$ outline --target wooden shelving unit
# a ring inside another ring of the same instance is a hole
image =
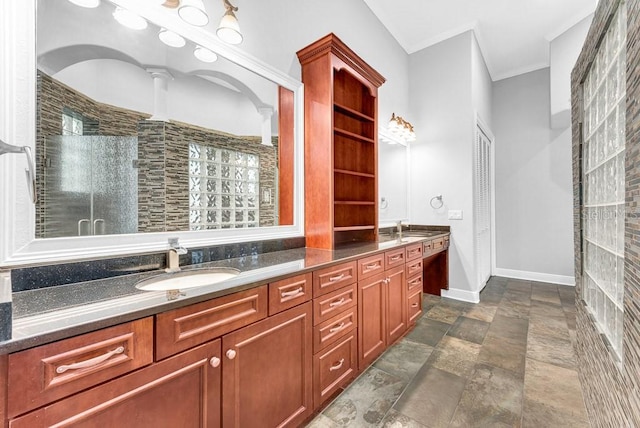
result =
[[[305,86],[305,228],[306,242],[309,247],[332,249],[337,244],[355,241],[377,241],[378,218],[377,171],[377,89],[386,80],[367,64],[332,33],[296,53],[302,65],[302,79]]]

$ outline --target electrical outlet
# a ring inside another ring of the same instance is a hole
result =
[[[448,219],[453,220],[462,220],[463,218],[463,211],[461,210],[449,210],[448,213]]]

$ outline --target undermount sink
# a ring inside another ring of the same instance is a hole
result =
[[[237,269],[231,268],[209,268],[207,269],[202,269],[186,270],[173,273],[167,273],[145,279],[137,283],[135,287],[141,290],[148,291],[159,291],[180,290],[216,284],[238,276],[241,272]]]

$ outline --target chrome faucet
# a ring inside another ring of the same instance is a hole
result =
[[[167,268],[164,270],[169,273],[181,271],[179,264],[179,256],[182,255],[187,254],[188,250],[179,244],[179,238],[169,238],[168,242],[170,247],[167,254]]]
[[[398,236],[398,242],[401,242],[402,240],[402,220],[397,220],[396,224]]]

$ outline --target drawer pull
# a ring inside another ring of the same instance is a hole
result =
[[[343,297],[339,299],[339,300],[331,302],[329,305],[331,307],[336,307],[342,305],[346,299]]]
[[[421,279],[418,279],[410,281],[411,286],[412,285],[416,285],[420,283],[421,283]]]
[[[93,367],[96,366],[112,357],[113,356],[119,354],[123,354],[125,350],[124,346],[120,346],[115,349],[106,353],[106,354],[84,361],[67,365],[62,365],[56,368],[56,372],[60,374],[64,373],[69,370],[75,370]]]
[[[398,260],[402,259],[402,255],[400,254],[395,256],[394,256],[390,258],[390,261],[398,261]]]
[[[414,303],[410,306],[413,308],[414,308],[418,307],[418,303]]]
[[[345,276],[345,274],[343,272],[342,274],[332,277],[329,278],[330,283],[331,282],[335,282],[340,280],[344,278]]]
[[[216,368],[220,366],[221,362],[220,358],[216,357],[212,357],[210,360],[210,365],[214,368]]]
[[[303,287],[299,287],[298,289],[286,292],[282,292],[281,295],[282,298],[284,298],[298,295],[299,294],[303,294]]]
[[[334,371],[340,369],[344,363],[345,359],[343,357],[338,363],[334,365],[329,368],[329,371]]]
[[[370,270],[381,267],[380,266],[380,264],[376,263],[370,263],[372,264],[365,265],[365,270]]]
[[[236,356],[236,351],[232,349],[228,349],[230,350],[227,350],[226,355],[228,359],[233,360]]]
[[[342,322],[338,325],[337,325],[329,330],[330,333],[334,333],[341,330],[345,325],[345,324],[346,323]]]

